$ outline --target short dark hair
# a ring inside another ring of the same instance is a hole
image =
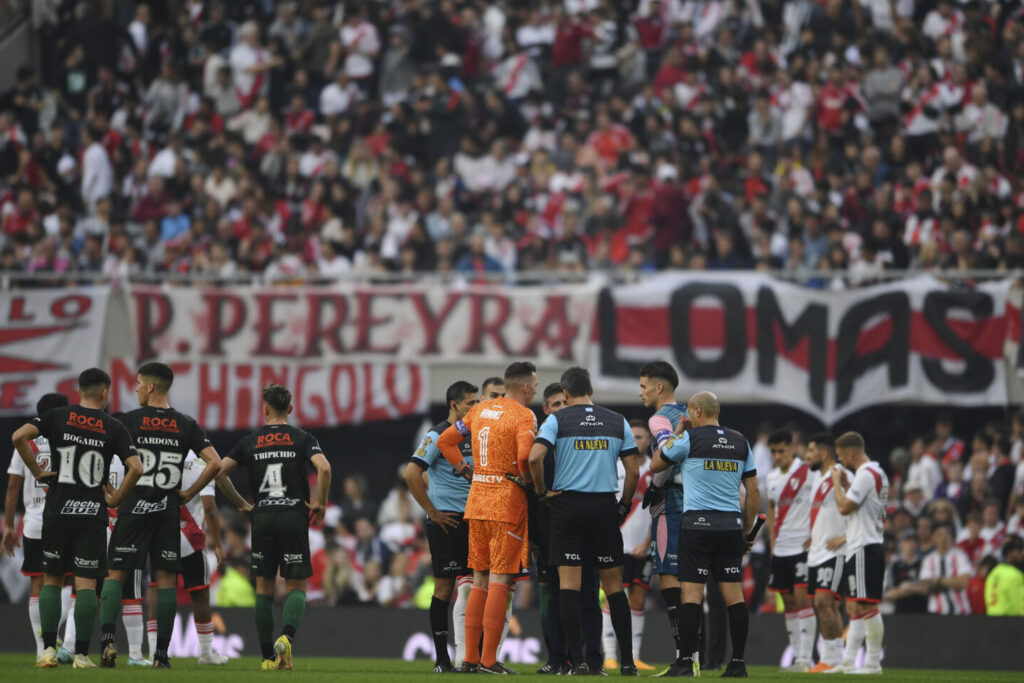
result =
[[[808,439],[808,443],[815,443],[818,447],[822,447],[832,455],[835,453],[835,438],[830,432],[821,432],[814,435]]]
[[[767,441],[769,445],[782,443],[783,444],[789,445],[793,443],[793,436],[791,431],[782,429],[783,430],[776,430],[770,433]]]
[[[157,362],[149,362],[140,367],[138,371],[139,375],[148,379],[154,380],[154,384],[159,392],[166,393],[171,388],[174,378],[174,373],[172,368],[168,364]]]
[[[629,419],[628,423],[630,427],[638,427],[642,428],[646,430],[650,433],[650,429],[649,425],[647,421],[641,418]]]
[[[51,410],[69,405],[70,402],[67,396],[61,393],[47,393],[40,398],[36,405],[36,411],[37,415],[41,415]]]
[[[661,360],[646,363],[641,369],[640,374],[641,377],[657,378],[665,380],[674,390],[678,387],[679,381],[678,374],[671,364]]]
[[[992,555],[988,554],[983,557],[979,562],[978,566],[978,570],[986,569],[990,572],[999,563],[996,557]],[[1004,554],[1005,557],[1005,551]]]
[[[579,366],[574,366],[566,370],[561,376],[560,383],[564,388],[567,395],[576,398],[592,395],[593,391],[589,370]]]
[[[504,373],[504,384],[522,383],[533,374],[536,372],[536,367],[532,362],[526,361],[518,361],[507,366]]]
[[[994,444],[994,440],[992,436],[986,432],[982,431],[978,431],[974,436],[975,439],[979,439],[983,445],[986,449],[991,450]]]
[[[80,392],[84,394],[91,394],[102,388],[108,388],[113,384],[110,375],[105,371],[99,368],[94,367],[85,370],[80,373],[78,380],[78,387]]]
[[[554,382],[549,384],[544,388],[543,393],[543,398],[545,402],[552,396],[559,393],[564,393],[564,389],[561,384],[557,382]]]
[[[485,390],[489,385],[494,384],[504,385],[504,377],[493,376],[485,379],[481,385],[481,390]]]
[[[864,452],[865,444],[863,437],[858,432],[850,431],[843,434],[835,440],[835,449],[855,448],[858,452]]]
[[[263,389],[262,398],[263,402],[270,406],[270,408],[279,414],[286,413],[292,402],[292,394],[287,388],[279,384],[270,384]]]
[[[459,402],[468,394],[478,392],[478,388],[467,381],[459,380],[450,385],[446,392],[446,405],[450,406],[452,401]]]

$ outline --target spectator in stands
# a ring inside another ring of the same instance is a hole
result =
[[[368,484],[365,476],[359,473],[352,473],[347,475],[343,481],[344,500],[341,504],[343,522],[350,533],[355,533],[357,520],[366,519],[372,523],[376,520],[377,512],[377,506],[375,502],[367,498],[367,492]]]
[[[1020,569],[1024,561],[1024,541],[1018,536],[1009,536],[1002,548],[1003,561],[994,567],[987,576],[985,586],[985,597],[986,613],[990,616],[1024,616],[1024,572]]]
[[[895,613],[924,613],[927,608],[927,598],[925,592],[919,587],[920,572],[922,559],[918,551],[917,535],[913,529],[906,529],[899,535],[899,555],[888,565],[885,583],[886,589],[883,599],[893,602]]]
[[[952,615],[968,614],[970,610],[966,589],[973,571],[970,560],[964,552],[954,544],[954,530],[950,524],[941,524],[936,526],[933,533],[935,549],[923,558],[921,568],[921,584],[928,596],[928,611],[933,614]]]

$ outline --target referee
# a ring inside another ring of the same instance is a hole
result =
[[[570,675],[602,675],[600,670],[591,671],[584,659],[580,597],[582,567],[589,558],[595,560],[608,603],[621,655],[620,672],[622,676],[637,676],[633,658],[630,608],[622,584],[623,543],[619,525],[628,511],[639,477],[636,446],[630,426],[622,415],[594,404],[590,398],[593,392],[589,372],[584,368],[572,367],[560,379],[569,406],[548,416],[541,427],[531,450],[529,463],[538,498],[552,506],[550,537],[550,564],[558,566],[560,611],[572,665]],[[555,453],[555,474],[552,491],[545,489],[544,458],[551,448]],[[615,497],[618,487],[617,462],[621,457],[625,470],[623,498],[616,506]]]
[[[719,425],[720,405],[716,396],[709,392],[699,392],[689,399],[687,408],[692,427],[668,440],[651,466],[652,472],[663,471],[682,461],[685,481],[683,514],[679,537],[679,575],[682,591],[682,602],[680,619],[683,654],[696,651],[701,613],[700,607],[704,586],[709,576],[715,577],[727,606],[733,649],[732,658],[722,677],[747,677],[744,654],[748,631],[749,617],[743,598],[741,580],[741,561],[750,544],[745,542],[745,535],[752,527],[760,502],[753,456],[747,441],[739,432]],[[681,659],[685,669],[676,675],[693,676],[692,654]],[[746,494],[740,494],[742,483]]]

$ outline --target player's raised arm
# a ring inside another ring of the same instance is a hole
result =
[[[216,477],[220,470],[221,462],[220,457],[202,429],[198,424],[194,424],[193,442],[189,444],[191,449],[204,461],[205,466],[196,482],[186,491],[178,491],[183,502],[189,502],[197,495]]]
[[[681,435],[671,436],[662,446],[659,452],[651,462],[651,472],[655,473],[670,469],[675,464],[682,461],[689,455],[690,447],[690,440],[687,432]]]
[[[464,418],[448,428],[438,437],[437,446],[440,452],[450,464],[454,467],[457,474],[462,474],[466,465],[458,446],[470,433],[470,427]]]

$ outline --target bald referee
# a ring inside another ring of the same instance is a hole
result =
[[[687,408],[692,427],[666,441],[659,456],[650,464],[652,472],[664,471],[677,463],[683,463],[684,493],[683,515],[679,534],[678,569],[682,592],[680,619],[682,653],[693,653],[697,648],[702,596],[707,577],[714,575],[728,609],[730,631],[733,647],[732,659],[722,677],[747,677],[744,658],[749,616],[743,599],[741,579],[742,556],[750,549],[744,538],[753,525],[760,504],[754,460],[747,439],[737,431],[719,425],[720,406],[717,397],[709,392],[700,392],[690,398]],[[692,654],[682,658],[683,669],[675,675],[693,676]]]

